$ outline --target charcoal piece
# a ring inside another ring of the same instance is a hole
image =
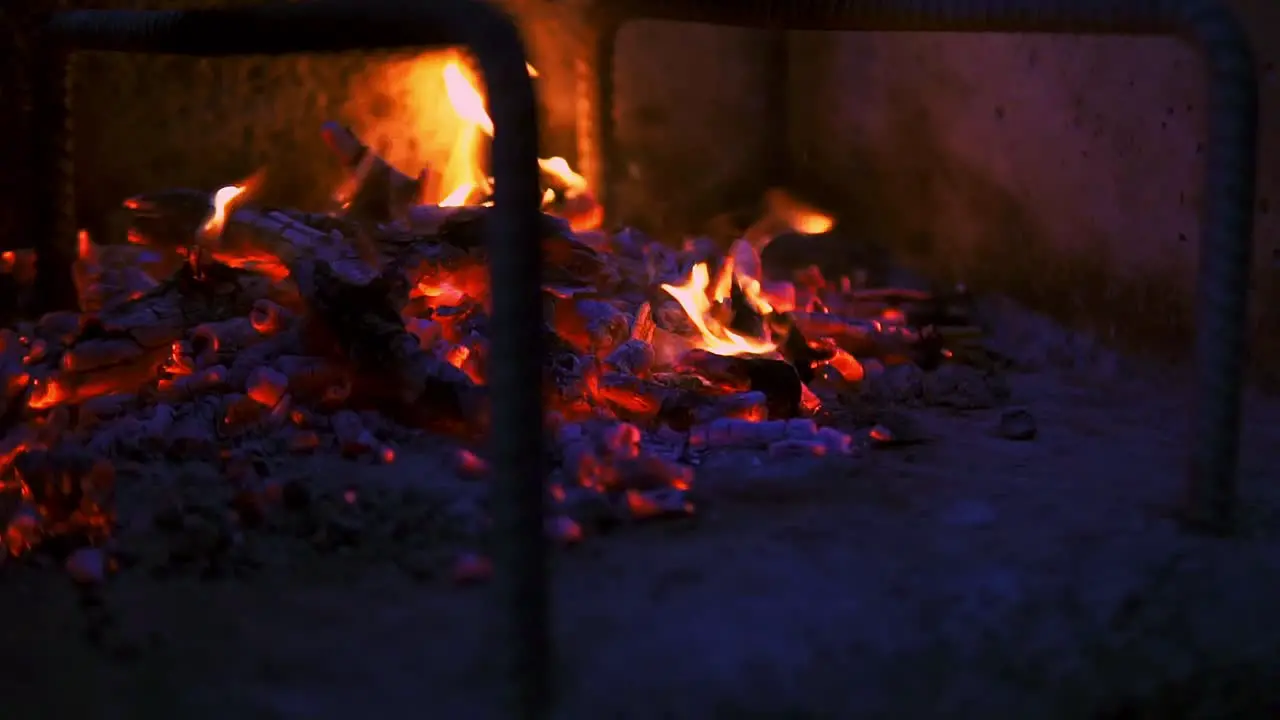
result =
[[[726,392],[739,392],[751,389],[744,357],[720,355],[701,349],[694,349],[684,353],[672,368],[677,374],[690,374],[703,378]]]
[[[750,338],[764,338],[766,323],[766,318],[752,306],[735,278],[730,287],[730,305],[731,318],[727,325],[728,329],[739,335]]]
[[[720,356],[699,349],[685,354],[675,369],[679,372],[691,372],[704,378],[728,392],[759,391],[766,395],[769,418],[776,419],[795,417],[800,411],[803,386],[796,368],[789,361],[755,356]]]
[[[123,203],[129,223],[128,233],[131,242],[158,248],[171,249],[186,248],[192,244],[199,230],[213,210],[212,194],[206,191],[187,188],[173,188],[145,193],[128,198]]]
[[[421,196],[422,185],[425,179],[425,169],[416,179],[398,171],[375,153],[350,128],[333,121],[323,123],[321,133],[327,147],[338,157],[347,173],[347,178],[336,199],[340,207],[351,217],[366,221],[383,222],[403,215],[411,204]]]
[[[731,419],[746,420],[751,423],[765,420],[768,410],[768,396],[762,391],[749,391],[744,393],[733,393],[714,397],[694,408],[693,420],[696,425],[704,425],[718,420]]]
[[[751,390],[764,393],[767,399],[768,417],[772,419],[780,419],[793,418],[800,414],[803,386],[796,369],[790,362],[764,358],[741,358],[746,361],[746,374],[749,379]]]
[[[571,298],[555,301],[551,315],[551,322],[556,332],[579,352],[604,358],[628,339],[630,318],[611,303],[591,298]]]
[[[79,402],[92,396],[121,391],[134,391],[154,379],[172,344],[197,325],[247,314],[255,302],[270,294],[270,281],[242,270],[215,265],[198,274],[185,263],[172,277],[149,292],[93,315],[81,317],[74,329],[59,324],[46,330],[52,334],[43,360],[30,365],[33,381],[31,406],[41,410],[55,404]]]
[[[802,332],[788,313],[774,313],[768,319],[775,340],[782,339],[778,344],[779,353],[795,368],[801,381],[807,384],[813,381],[815,374],[815,365],[828,357],[812,348]]]
[[[939,368],[947,356],[946,337],[933,326],[926,326],[919,329],[917,340],[911,347],[910,358],[916,365],[925,370],[933,370]]]
[[[550,215],[542,214],[539,229],[542,245],[543,279],[546,284],[567,287],[590,283],[602,271],[604,264],[599,254],[589,246],[574,238],[563,221]],[[458,248],[483,251],[486,245],[488,220],[490,207],[474,207],[451,214],[439,228],[438,240]]]
[[[647,423],[658,417],[662,410],[667,404],[669,389],[656,383],[642,379],[632,375],[611,373],[601,376],[596,384],[596,396],[615,412],[619,419],[640,423]]]
[[[641,377],[646,376],[653,367],[655,359],[655,353],[653,347],[647,342],[636,339],[631,339],[618,346],[605,358],[604,363],[605,368],[615,372],[625,373]]]
[[[50,450],[37,449],[24,452],[15,459],[14,468],[21,476],[30,501],[39,509],[44,537],[40,547],[60,561],[77,548],[104,543],[115,522],[114,506],[115,472],[109,463],[80,448],[69,445],[60,445]]]
[[[188,328],[204,323],[220,321],[246,315],[252,310],[255,302],[272,296],[271,281],[257,274],[220,265],[212,265],[197,272],[188,264],[183,264],[172,277],[148,293],[98,314],[82,327],[78,341],[103,335],[128,336],[141,345],[149,348],[168,344],[182,336]]]

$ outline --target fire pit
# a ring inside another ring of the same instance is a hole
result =
[[[600,54],[582,62],[600,76],[577,86],[598,105],[580,118],[578,153],[533,159],[531,98],[488,92],[470,54],[449,49],[427,58],[449,129],[448,149],[425,168],[398,166],[340,119],[315,127],[343,176],[322,207],[294,208],[265,203],[257,193],[274,168],[209,189],[161,188],[119,199],[129,221],[126,238],[96,238],[81,230],[69,269],[78,308],[20,319],[0,333],[3,439],[0,462],[5,549],[15,559],[53,558],[87,588],[130,566],[161,574],[237,575],[253,572],[257,560],[244,550],[253,534],[287,534],[320,553],[351,552],[364,541],[349,516],[370,509],[360,487],[301,481],[288,469],[307,457],[337,456],[356,463],[394,465],[403,453],[431,452],[448,461],[440,470],[502,488],[439,499],[425,517],[387,525],[390,541],[432,528],[431,560],[397,558],[406,571],[474,583],[491,574],[491,521],[510,534],[537,529],[554,544],[573,545],[621,525],[696,517],[704,506],[694,469],[713,462],[719,474],[813,457],[848,463],[874,449],[919,443],[922,434],[896,411],[900,407],[998,408],[1009,399],[1005,372],[1013,362],[982,343],[983,328],[966,288],[924,289],[882,285],[884,260],[851,250],[838,263],[795,248],[841,247],[839,214],[778,187],[763,192],[759,210],[748,222],[722,221],[719,237],[651,235],[605,222],[619,169],[611,137],[611,39],[621,21],[642,15],[725,21],[709,4],[685,12],[627,8],[593,20]],[[350,18],[346,9],[324,3],[311,8],[180,16],[154,38],[137,32],[136,17],[67,16],[54,25],[91,47],[221,53],[259,51],[281,17],[303,24],[278,52],[326,49],[307,13],[329,20]],[[182,486],[141,516],[115,497],[156,463],[180,465],[183,473],[215,473],[222,481]],[[18,249],[3,255],[4,280],[19,292],[46,292],[60,271],[56,252],[45,246],[42,259]],[[536,617],[542,558],[536,542],[506,556],[517,606]],[[1008,441],[1030,441],[1038,431],[1030,412],[1009,408],[994,431]],[[489,76],[510,84],[514,56],[482,43],[478,58]],[[204,21],[241,26],[234,42],[195,26]],[[39,227],[55,234],[68,217],[52,206]],[[1214,382],[1225,381],[1229,359],[1205,367]],[[888,20],[873,15],[844,23],[855,28]],[[520,660],[542,662],[536,638]],[[389,9],[370,25],[392,33]],[[59,103],[46,96],[41,111],[56,117]],[[525,63],[528,84],[539,83],[540,69]],[[381,44],[421,42],[407,32]],[[1228,387],[1223,412],[1239,399]],[[496,436],[496,453],[480,441]]]
[[[459,121],[456,144],[435,181],[394,168],[344,126],[332,121],[317,129],[346,173],[328,208],[311,212],[255,204],[258,176],[212,191],[165,189],[121,200],[131,219],[126,243],[100,245],[82,231],[72,269],[79,310],[48,314],[5,331],[6,415],[12,425],[3,457],[17,498],[7,542],[14,556],[42,545],[64,556],[105,545],[112,523],[108,499],[118,458],[211,462],[235,478],[230,498],[252,523],[282,492],[265,475],[264,464],[296,454],[335,452],[357,461],[393,463],[399,447],[427,433],[454,438],[459,469],[486,476],[485,450],[473,443],[489,430],[491,274],[484,239],[495,218],[480,140],[493,132],[480,83],[461,54],[447,53],[439,64],[443,97]],[[602,231],[603,212],[586,181],[562,157],[541,160],[544,190],[541,241],[546,356],[541,360],[546,416],[556,452],[548,531],[564,541],[580,539],[584,526],[695,513],[691,467],[705,451],[758,447],[755,462],[796,456],[850,455],[855,449],[849,399],[872,388],[923,396],[936,403],[992,404],[1001,393],[992,357],[973,353],[966,296],[860,286],[849,276],[827,277],[819,266],[766,268],[760,256],[779,237],[828,233],[836,219],[772,190],[763,215],[725,249],[704,237],[673,247],[631,230]],[[891,429],[862,424],[864,442],[901,442]],[[15,255],[13,277],[29,276]]]

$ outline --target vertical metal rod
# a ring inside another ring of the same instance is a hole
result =
[[[32,162],[31,175],[33,199],[29,230],[36,249],[36,289],[31,310],[36,313],[73,309],[76,302],[71,270],[75,255],[75,213],[71,102],[71,55],[62,45],[41,39],[37,43],[32,65]]]

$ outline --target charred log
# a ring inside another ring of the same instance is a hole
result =
[[[473,423],[480,421],[482,394],[468,376],[458,368],[421,349],[418,341],[406,328],[399,310],[408,294],[399,278],[373,274],[370,268],[338,267],[316,259],[291,267],[307,308],[303,329],[304,349],[317,356],[338,358],[350,363],[356,371],[357,399],[374,406],[398,406],[419,421],[430,420],[424,414],[450,421]]]

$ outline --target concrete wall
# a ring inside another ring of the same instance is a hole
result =
[[[764,32],[689,24],[638,22],[626,25],[618,35],[615,63],[615,114],[617,149],[624,166],[612,203],[620,221],[658,231],[688,231],[715,214],[758,199],[771,144],[784,140],[767,136],[768,91],[761,85],[767,74]]]
[[[1205,81],[1194,49],[1176,40],[944,35],[806,34],[793,38],[793,156],[800,176],[837,206],[857,232],[880,241],[936,276],[1007,290],[1042,308],[1128,345],[1184,354],[1190,329],[1191,284],[1196,257],[1204,129]],[[1265,372],[1280,356],[1280,300],[1275,259],[1280,250],[1280,222],[1270,208],[1280,194],[1280,80],[1274,67],[1280,53],[1280,5],[1253,0],[1235,0],[1254,38],[1262,87],[1262,155],[1257,203],[1255,362]]]

